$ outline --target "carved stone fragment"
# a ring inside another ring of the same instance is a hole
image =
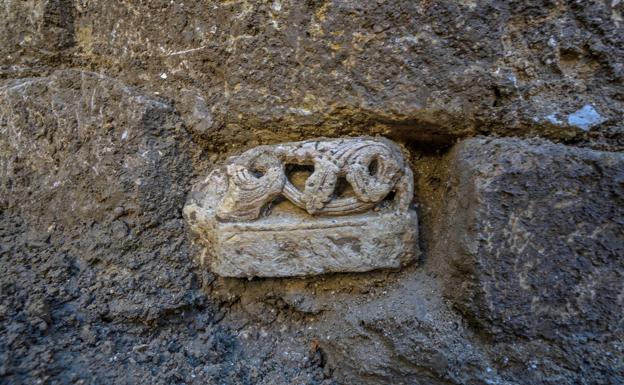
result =
[[[398,146],[383,138],[360,137],[344,139],[320,139],[256,147],[229,159],[226,164],[214,170],[193,188],[184,210],[184,215],[202,249],[200,260],[220,276],[237,277],[275,277],[312,275],[333,272],[361,272],[381,268],[397,268],[413,260],[417,254],[417,216],[410,206],[413,196],[413,175]]]

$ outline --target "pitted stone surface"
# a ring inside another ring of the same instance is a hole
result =
[[[446,293],[460,311],[496,338],[507,339],[514,335],[529,338],[545,338],[551,341],[579,341],[590,337],[594,341],[612,341],[622,336],[624,305],[624,258],[624,158],[623,154],[580,149],[541,140],[529,142],[516,139],[469,139],[458,145],[450,154],[450,170],[453,176],[448,182],[447,212],[444,220],[434,231],[440,241],[434,259],[448,263],[442,273],[448,275]]]
[[[360,272],[383,268],[397,268],[413,260],[417,254],[417,214],[409,208],[413,195],[413,175],[397,145],[385,139],[361,137],[346,139],[321,139],[257,147],[229,159],[227,164],[214,170],[194,188],[184,210],[185,217],[203,248],[200,260],[218,275],[236,277],[277,277],[311,275],[332,272]]]

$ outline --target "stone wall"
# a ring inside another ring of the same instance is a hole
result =
[[[0,132],[0,383],[167,384],[624,384],[624,80],[624,1],[313,1],[116,1],[8,0],[0,7]],[[414,175],[421,257],[403,269],[294,278],[239,279],[218,277],[200,265],[181,211],[192,185],[223,160],[258,145],[327,137],[382,135],[405,147]]]

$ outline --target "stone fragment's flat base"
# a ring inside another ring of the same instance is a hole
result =
[[[398,268],[415,259],[417,255],[417,243],[418,227],[416,213],[411,211],[406,213],[397,212],[373,213],[343,217],[332,217],[312,218],[302,222],[294,220],[290,222],[270,217],[253,222],[237,223],[216,222],[214,249],[215,258],[210,261],[212,271],[222,276],[235,277],[273,277],[302,276],[336,272],[361,272],[384,268]]]

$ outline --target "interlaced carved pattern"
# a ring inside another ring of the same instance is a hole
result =
[[[259,217],[263,208],[280,195],[312,215],[346,215],[367,211],[388,196],[391,191],[395,192],[400,205],[407,206],[413,192],[412,174],[398,147],[389,141],[383,139],[363,138],[333,140],[325,139],[256,147],[238,156],[230,158],[226,167],[226,172],[228,179],[228,189],[217,210],[218,218],[225,220],[251,220]],[[306,181],[302,192],[289,181],[286,171],[287,164],[313,166],[314,170]],[[345,178],[352,188],[355,196],[343,197],[334,196],[339,178]]]

